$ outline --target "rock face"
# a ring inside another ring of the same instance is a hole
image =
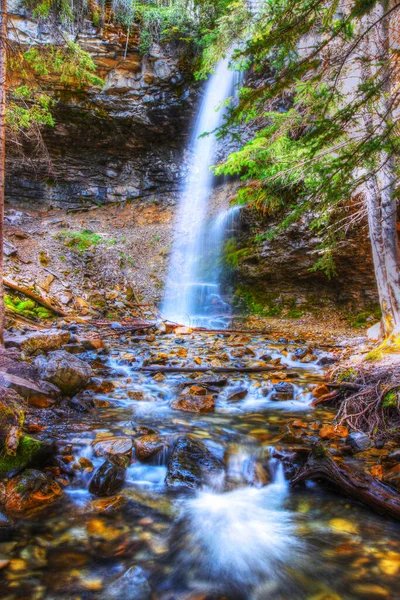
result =
[[[335,253],[337,276],[330,279],[321,271],[311,271],[320,255],[319,247],[321,240],[309,227],[312,215],[304,215],[299,222],[294,223],[271,239],[254,242],[254,235],[262,235],[282,221],[283,217],[264,217],[258,212],[248,209],[242,209],[240,217],[240,239],[237,247],[244,250],[234,274],[237,286],[243,291],[251,290],[255,301],[269,308],[281,308],[295,304],[296,308],[319,306],[323,302],[345,303],[352,309],[377,303],[377,294],[372,263],[372,255],[364,224],[349,231],[345,239],[341,240]],[[238,294],[239,305],[240,299],[243,294]]]
[[[46,357],[39,356],[35,361],[35,365],[39,370],[42,377],[57,386],[65,394],[71,396],[83,389],[87,384],[92,374],[92,369],[87,363],[65,351],[61,350],[49,353]]]
[[[166,479],[166,485],[171,488],[189,488],[193,489],[203,484],[209,474],[223,470],[223,462],[217,458],[208,450],[204,444],[197,440],[186,435],[178,440],[173,450],[168,466],[168,471]]]
[[[184,172],[182,168],[183,151],[196,93],[186,82],[178,66],[180,56],[176,48],[154,45],[147,56],[140,55],[138,32],[132,27],[127,55],[124,59],[125,42],[118,31],[106,26],[103,34],[87,21],[79,36],[79,42],[83,49],[89,52],[98,68],[97,75],[104,80],[104,86],[87,90],[71,89],[60,89],[58,82],[50,82],[50,93],[55,92],[57,100],[54,112],[56,126],[44,131],[44,139],[56,172],[55,181],[49,181],[46,165],[41,169],[42,158],[38,157],[31,171],[26,167],[22,170],[17,156],[11,157],[7,169],[8,175],[7,195],[10,200],[29,202],[38,200],[59,206],[80,206],[84,203],[100,203],[129,200],[141,197],[159,197],[160,191],[166,198],[175,196]],[[13,15],[13,24],[21,41],[28,45],[52,41],[51,33],[44,24],[34,22],[22,7],[18,14]],[[35,169],[44,175],[40,179],[34,176]],[[14,30],[10,28],[10,37],[16,36]]]
[[[12,516],[29,516],[38,511],[44,509],[53,504],[61,498],[63,493],[60,485],[49,476],[37,470],[29,469],[21,474],[8,481],[6,488],[5,511]]]

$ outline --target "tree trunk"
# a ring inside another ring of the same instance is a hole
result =
[[[4,346],[5,311],[4,300],[3,272],[4,268],[4,195],[5,173],[5,144],[6,112],[6,51],[7,29],[7,7],[6,0],[0,0],[0,347]]]
[[[380,152],[378,173],[368,178],[365,195],[368,215],[369,232],[372,250],[374,266],[382,315],[382,324],[385,337],[388,338],[400,335],[400,257],[396,226],[397,216],[397,202],[395,196],[395,187],[396,177],[394,156],[389,149]],[[389,8],[389,0],[382,0],[377,5],[371,16],[374,21],[381,20],[368,36],[365,50],[376,65],[369,68],[364,67],[363,78],[366,80],[380,72],[382,94],[380,100],[370,111],[367,107],[364,117],[364,122],[367,129],[386,139],[389,125],[393,117],[393,108],[390,104],[391,100],[390,25],[389,18],[383,18]]]

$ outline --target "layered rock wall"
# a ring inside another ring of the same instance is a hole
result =
[[[148,56],[141,56],[138,45],[138,31],[132,30],[128,43],[128,50],[125,58],[126,36],[115,28],[101,31],[88,22],[76,38],[83,49],[89,52],[98,68],[97,75],[104,80],[104,87],[81,90],[60,86],[57,81],[43,80],[42,84],[56,101],[54,112],[55,128],[47,127],[42,133],[48,157],[40,153],[35,156],[33,147],[27,145],[21,154],[16,154],[11,143],[8,154],[7,199],[13,203],[35,202],[74,207],[89,203],[101,203],[130,200],[137,197],[161,198],[166,201],[174,199],[184,173],[184,150],[192,115],[196,105],[197,91],[185,78],[180,67],[181,54],[176,47],[153,45]],[[16,37],[27,46],[53,41],[53,33],[44,24],[33,22],[22,9],[13,16],[9,37]]]

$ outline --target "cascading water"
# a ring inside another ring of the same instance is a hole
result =
[[[233,94],[238,75],[228,67],[230,60],[228,56],[218,64],[215,72],[208,81],[195,126],[190,146],[192,156],[189,167],[189,176],[181,197],[175,229],[175,233],[164,298],[161,308],[162,316],[171,321],[189,325],[202,324],[212,316],[229,314],[229,306],[221,299],[215,254],[216,244],[222,242],[221,228],[217,228],[214,236],[207,229],[207,209],[213,186],[213,175],[210,169],[214,161],[217,144],[215,132],[223,122],[224,111],[220,106]],[[211,267],[205,263],[211,261]]]

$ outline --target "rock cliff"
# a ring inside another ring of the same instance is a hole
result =
[[[148,56],[141,55],[138,45],[138,33],[134,28],[129,38],[125,57],[126,37],[122,30],[111,28],[99,30],[88,21],[77,39],[83,49],[89,52],[98,68],[97,75],[105,81],[104,87],[81,90],[61,87],[53,81],[42,80],[43,85],[53,96],[56,101],[54,112],[56,126],[42,131],[49,158],[47,162],[42,156],[34,157],[33,148],[25,147],[24,157],[16,154],[11,144],[9,149],[7,199],[13,202],[44,202],[51,205],[75,207],[88,203],[103,203],[128,200],[141,197],[173,199],[184,172],[184,158],[183,151],[197,96],[196,90],[185,77],[180,66],[182,56],[176,47],[153,45]],[[17,36],[27,47],[52,41],[52,32],[45,24],[34,22],[23,9],[13,15],[10,38]]]

